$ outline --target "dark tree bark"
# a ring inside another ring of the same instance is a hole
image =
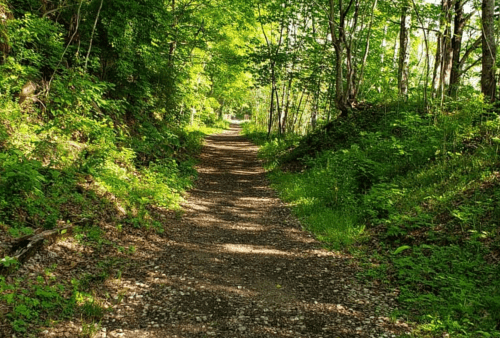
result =
[[[482,5],[482,62],[481,85],[481,89],[486,102],[494,102],[496,98],[495,64],[496,62],[496,48],[494,30],[495,30],[494,23],[494,18],[495,0],[483,0]]]
[[[290,98],[291,90],[293,82],[293,74],[290,74],[290,76],[287,88],[286,97],[286,102],[284,105],[284,113],[282,127],[282,134],[286,134],[287,130],[287,123],[290,106]]]
[[[453,52],[449,86],[448,89],[448,95],[452,97],[456,97],[458,92],[458,87],[460,83],[460,78],[462,74],[462,66],[471,52],[478,47],[480,40],[477,40],[465,53],[462,59],[460,57],[462,46],[462,38],[465,26],[471,17],[473,13],[464,16],[464,6],[467,0],[457,0],[455,4],[454,33],[451,41]]]
[[[283,8],[283,12],[279,34],[279,37],[274,50],[273,49],[273,43],[267,35],[262,22],[261,23],[261,28],[266,41],[266,43],[268,50],[268,57],[270,62],[271,76],[271,97],[269,115],[268,128],[268,132],[267,137],[269,138],[271,134],[272,130],[273,121],[274,103],[274,97],[276,96],[277,103],[279,111],[279,99],[277,91],[276,60],[280,51],[280,49],[283,43],[283,39],[285,24],[285,12],[287,3],[286,2]],[[279,118],[279,124],[278,133],[282,132],[281,131],[281,114],[278,110]],[[261,9],[258,3],[258,8],[259,16],[261,16]]]
[[[435,97],[439,87],[439,74],[441,73],[440,69],[442,62],[442,57],[443,53],[442,48],[442,38],[440,33],[436,33],[437,43],[436,51],[435,55],[433,71],[432,82],[431,86],[432,90],[431,97]]]
[[[452,6],[452,0],[442,0],[441,3],[440,32],[443,32],[437,34],[437,45],[434,68],[432,83],[433,97],[438,95],[442,96],[450,81],[450,75],[452,67],[453,57],[453,52],[451,36]]]

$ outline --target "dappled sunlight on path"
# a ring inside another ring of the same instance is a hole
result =
[[[389,337],[398,332],[404,332],[405,327],[387,317],[393,306],[393,295],[374,286],[363,285],[356,281],[356,268],[350,257],[324,250],[317,241],[301,229],[300,225],[270,188],[264,171],[256,156],[257,147],[238,134],[240,128],[234,125],[228,132],[208,137],[198,166],[199,178],[195,188],[191,190],[184,206],[185,212],[179,219],[170,219],[165,233],[161,235],[162,247],[157,242],[145,256],[154,253],[156,257],[149,266],[138,267],[135,274],[125,273],[119,281],[125,300],[101,325],[107,330],[99,335],[110,337]]]

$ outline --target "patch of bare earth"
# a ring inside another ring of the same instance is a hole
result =
[[[228,132],[208,137],[198,165],[199,177],[195,188],[191,190],[184,206],[185,212],[180,218],[164,217],[166,228],[162,235],[133,229],[123,235],[124,246],[134,242],[135,253],[123,261],[117,260],[121,274],[120,278],[107,279],[96,292],[109,294],[108,306],[114,310],[106,314],[96,337],[326,337],[395,337],[409,330],[407,324],[387,318],[395,305],[393,293],[363,284],[356,279],[356,268],[351,258],[339,253],[322,249],[321,244],[305,231],[271,189],[257,156],[257,147],[240,135],[238,126],[233,126]],[[68,330],[72,323],[66,322],[45,330],[43,336],[78,337],[78,329]],[[75,255],[73,268],[79,265],[92,270],[92,264],[82,256]],[[69,240],[55,244],[68,253],[76,252],[76,246]],[[76,318],[74,326],[80,325]]]

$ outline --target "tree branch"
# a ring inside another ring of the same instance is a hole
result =
[[[93,40],[94,35],[97,23],[99,18],[100,12],[102,8],[103,2],[105,0],[101,0],[100,4],[96,17],[92,31],[90,40],[90,44],[87,52],[85,62],[84,69],[86,72],[87,68],[88,62],[92,46]]]

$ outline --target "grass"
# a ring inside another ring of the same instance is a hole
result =
[[[272,186],[279,192],[281,198],[290,204],[298,217],[302,219],[306,225],[308,229],[316,234],[318,238],[337,249],[353,243],[363,235],[364,231],[364,226],[359,223],[359,216],[354,208],[347,207],[340,209],[332,209],[324,200],[335,200],[335,190],[326,192],[331,196],[326,196],[316,189],[323,186],[318,186],[320,176],[308,170],[307,172],[298,174],[278,172],[271,173]]]
[[[387,107],[358,112],[347,119],[334,121],[301,138],[293,137],[265,140],[264,134],[254,126],[246,126],[243,131],[261,145],[261,156],[267,161],[273,186],[310,231],[332,248],[348,250],[356,255],[364,268],[359,278],[378,280],[399,290],[400,315],[416,323],[415,337],[434,337],[448,334],[453,337],[500,337],[500,267],[498,258],[500,251],[500,207],[500,159],[498,155],[500,135],[500,119],[495,115],[490,115],[477,97],[459,107],[452,104],[432,115],[426,116],[413,111],[411,106],[394,109]]]

